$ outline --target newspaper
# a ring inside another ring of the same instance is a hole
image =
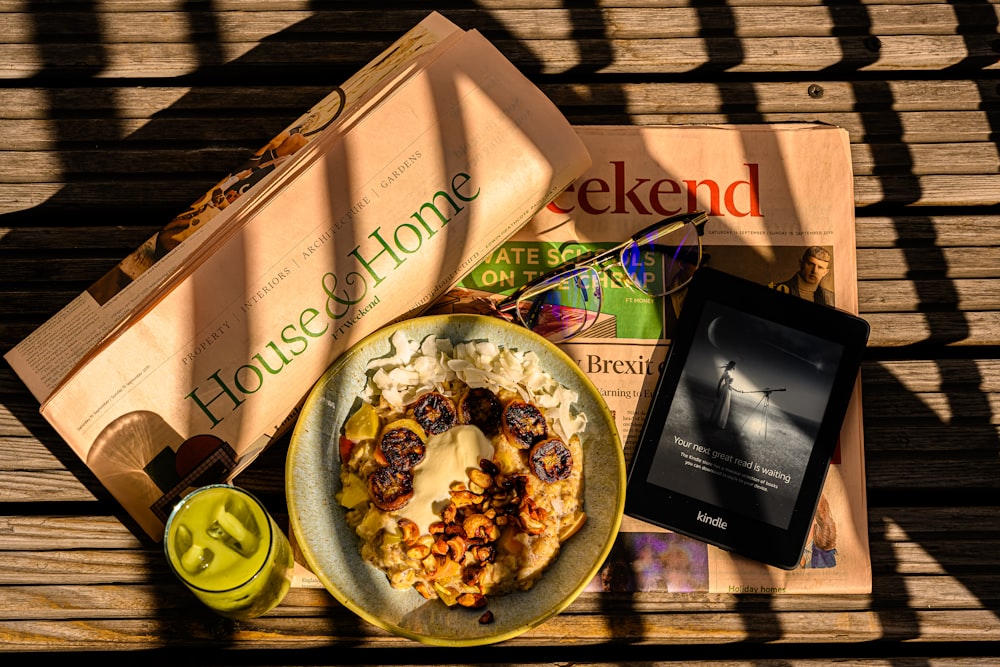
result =
[[[129,260],[152,253],[155,262],[116,284],[127,265],[83,295],[9,355],[8,360],[42,402],[42,414],[153,540],[162,540],[165,519],[177,500],[193,487],[234,477],[293,422],[303,397],[336,356],[376,328],[422,311],[571,183],[589,164],[589,155],[571,127],[550,101],[476,31],[462,31],[439,15],[431,15],[259,154],[256,163],[273,162],[265,174],[234,173]],[[79,336],[89,342],[74,349],[68,342]],[[286,153],[282,147],[292,137],[299,147]],[[161,259],[158,248],[171,245]]]
[[[805,252],[817,246],[830,260],[816,297],[825,303],[856,314],[858,310],[853,185],[848,136],[843,129],[821,124],[781,124],[775,125],[642,127],[576,127],[593,158],[592,168],[510,240],[485,258],[461,284],[434,307],[440,310],[478,309],[491,293],[505,294],[542,272],[587,250],[612,247],[643,227],[669,215],[701,209],[710,213],[703,241],[708,265],[798,295],[796,275]],[[856,388],[801,567],[791,572],[769,567],[627,517],[619,541],[592,589],[688,592],[772,593],[815,592],[864,593],[871,589],[860,394]],[[585,334],[560,345],[593,381],[613,412],[630,462],[666,354],[684,293],[656,299],[606,278],[601,318]]]
[[[220,180],[187,208],[5,355],[6,359],[38,401],[42,402],[88,353],[116,328],[170,277],[187,266],[192,255],[237,213],[241,200],[260,191],[269,178],[274,178],[291,163],[293,156],[322,135],[336,121],[355,112],[390,81],[447,38],[460,33],[459,27],[433,12],[362,69],[328,94],[259,149],[243,164]]]

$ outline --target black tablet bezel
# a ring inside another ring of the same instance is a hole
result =
[[[628,474],[625,513],[631,516],[779,568],[792,569],[798,565],[858,375],[869,333],[869,324],[862,319],[834,308],[817,304],[723,272],[703,267],[688,287],[678,325],[667,359],[647,411],[647,415]],[[748,516],[745,506],[738,512],[649,481],[649,471],[660,442],[671,405],[706,308],[714,308],[713,304],[762,319],[769,323],[840,345],[843,349],[794,505],[786,528]]]

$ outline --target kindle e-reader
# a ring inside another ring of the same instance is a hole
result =
[[[870,330],[863,318],[703,266],[689,285],[674,339],[653,396],[628,475],[625,510],[626,514],[785,570],[798,566],[858,373]]]

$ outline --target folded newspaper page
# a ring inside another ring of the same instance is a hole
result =
[[[432,13],[362,69],[300,116],[248,158],[245,163],[224,177],[158,232],[6,354],[7,360],[38,401],[42,402],[87,354],[122,323],[153,292],[178,270],[183,270],[192,254],[235,214],[241,205],[238,201],[260,191],[264,184],[290,165],[292,157],[343,117],[357,112],[371,96],[445,40],[462,32],[458,27],[437,13]]]
[[[592,167],[513,238],[488,255],[462,283],[435,306],[438,311],[490,312],[491,294],[505,294],[543,272],[586,251],[611,247],[666,216],[700,209],[709,212],[703,240],[706,262],[715,268],[854,313],[858,310],[852,169],[847,132],[831,125],[804,124],[646,127],[577,127],[593,159]],[[863,593],[871,590],[860,393],[856,391],[841,433],[838,453],[829,473],[801,568],[781,571],[627,517],[619,541],[599,579],[591,585],[594,590],[760,593],[824,592]],[[630,462],[684,297],[682,292],[656,299],[603,275],[603,314],[583,335],[560,345],[595,382],[614,414]],[[744,421],[755,416],[757,397],[747,393],[732,412]],[[802,279],[807,267],[817,267],[819,283]]]
[[[552,103],[476,31],[459,31],[436,15],[430,19],[435,43],[393,68],[294,155],[211,221],[227,216],[113,326],[42,404],[42,413],[152,538],[162,539],[164,521],[177,500],[193,487],[232,478],[293,421],[303,398],[332,361],[354,343],[380,326],[421,312],[586,170],[590,159],[580,139]]]

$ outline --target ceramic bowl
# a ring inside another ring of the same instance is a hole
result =
[[[286,489],[292,530],[310,569],[338,601],[367,621],[393,633],[429,644],[457,646],[480,645],[510,639],[540,624],[566,608],[578,596],[597,573],[612,548],[622,520],[625,492],[625,465],[620,438],[607,405],[589,379],[565,353],[539,335],[501,320],[477,315],[433,315],[403,321],[373,333],[346,352],[327,371],[307,396],[292,436],[286,464]],[[422,340],[429,334],[459,342],[484,339],[512,350],[536,352],[549,375],[578,393],[577,407],[588,415],[588,424],[582,434],[586,525],[566,542],[556,560],[531,590],[490,597],[489,606],[495,620],[487,625],[478,622],[482,611],[448,607],[439,600],[426,600],[415,591],[392,589],[384,573],[361,559],[358,538],[346,522],[345,509],[336,502],[335,495],[340,488],[338,443],[341,427],[364,386],[368,361],[392,354],[392,335],[402,329],[411,340]]]

